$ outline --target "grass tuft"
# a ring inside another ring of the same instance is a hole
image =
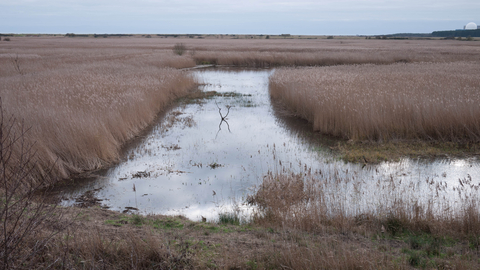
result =
[[[229,213],[220,213],[218,222],[219,224],[240,225],[240,219],[237,213],[227,212]]]

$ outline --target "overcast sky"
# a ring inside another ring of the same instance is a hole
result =
[[[280,34],[285,33],[311,35],[363,35],[401,33],[429,33],[433,31],[459,29],[471,21],[480,24],[480,0],[322,0],[318,1],[300,0],[295,1],[275,0],[239,0],[235,1],[219,0],[6,0],[0,0],[0,33],[136,33],[166,34],[173,33],[185,34],[189,33],[210,34]]]

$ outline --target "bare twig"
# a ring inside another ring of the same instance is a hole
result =
[[[67,224],[60,225],[64,215],[54,206],[49,205],[46,201],[45,191],[40,191],[48,181],[45,177],[32,178],[36,163],[36,153],[33,149],[33,144],[29,144],[25,138],[26,134],[29,129],[25,127],[23,121],[18,121],[12,116],[7,118],[0,99],[0,221],[0,230],[2,234],[0,238],[0,269],[23,268],[27,268],[34,265],[39,258],[38,254],[44,250],[55,235],[59,233]],[[45,228],[53,222],[58,229],[52,231]],[[47,170],[46,175],[50,174]]]
[[[229,132],[231,133],[230,126],[229,128],[229,123],[227,121],[227,117],[229,113],[231,106],[227,105],[226,107],[227,109],[227,113],[224,117],[221,112],[221,108],[218,105],[216,101],[215,102],[215,103],[219,111],[219,112],[221,119],[220,123],[219,124],[219,130],[217,132],[215,139],[216,139],[218,135],[221,130],[221,126],[223,122],[225,122],[227,126]]]

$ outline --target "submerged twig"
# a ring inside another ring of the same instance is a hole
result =
[[[215,100],[215,103],[219,111],[220,117],[221,115],[221,120],[226,122],[227,117],[229,113],[229,111],[231,107],[232,106],[227,105],[226,107],[227,109],[228,110],[226,115],[224,117],[221,112],[221,108],[219,107],[217,102]]]
[[[221,112],[221,108],[218,105],[216,101],[215,102],[215,103],[219,111],[220,117],[221,115],[221,120],[219,124],[219,130],[217,132],[215,139],[217,138],[218,134],[221,130],[221,126],[224,121],[227,125],[228,130],[231,134],[230,126],[229,128],[229,123],[227,121],[227,117],[229,113],[231,106],[227,105],[226,108],[227,108],[227,112],[225,116],[223,116]]]

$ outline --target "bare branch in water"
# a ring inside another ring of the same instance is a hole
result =
[[[221,115],[221,120],[219,124],[219,130],[217,132],[215,139],[217,138],[218,134],[221,130],[221,126],[224,121],[227,125],[228,130],[231,134],[230,126],[229,128],[229,123],[227,121],[227,117],[229,113],[231,106],[227,105],[226,107],[227,109],[227,113],[224,117],[221,112],[221,108],[218,105],[216,101],[215,102],[215,103],[219,111],[220,117]]]

